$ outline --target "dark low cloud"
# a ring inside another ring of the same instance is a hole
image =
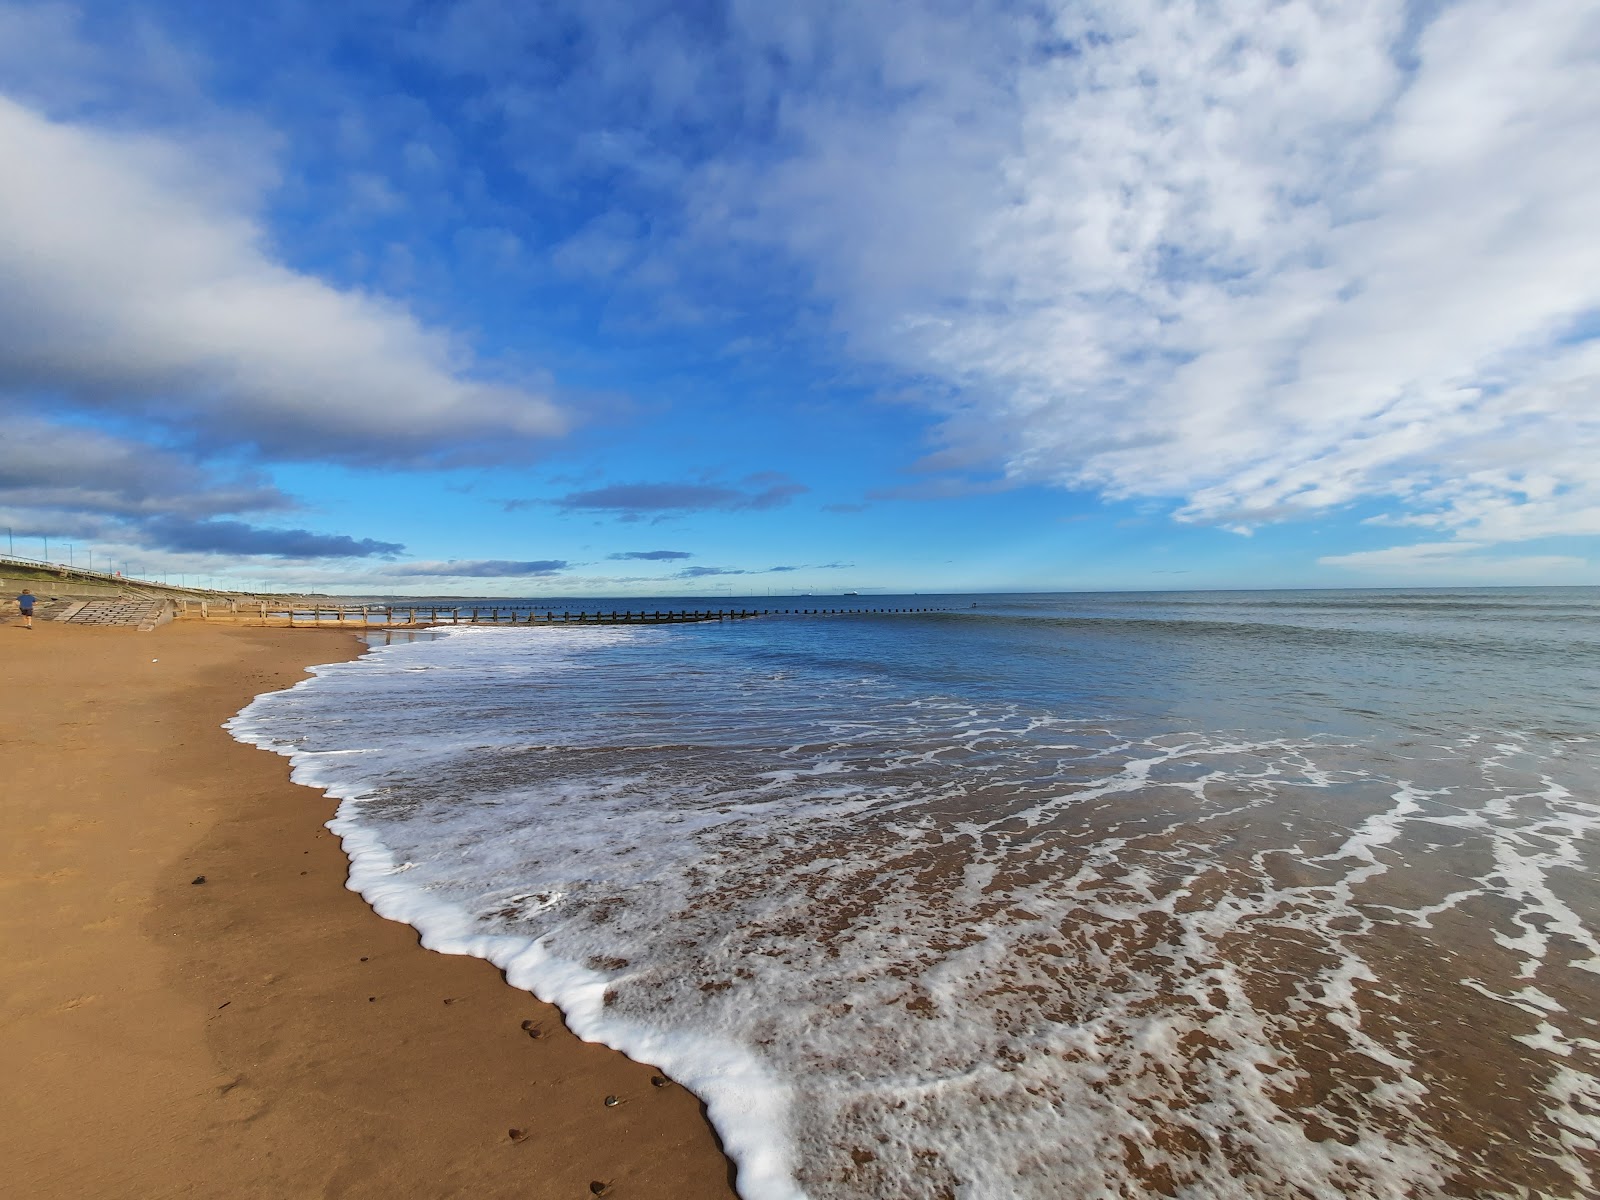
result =
[[[395,555],[405,550],[403,544],[383,542],[368,538],[357,540],[345,535],[318,534],[304,529],[266,529],[237,521],[215,520],[189,520],[172,516],[145,521],[140,527],[141,540],[155,547],[179,552],[212,553],[290,558],[350,558]]]
[[[695,512],[768,510],[788,504],[793,498],[809,489],[788,479],[765,473],[745,479],[742,487],[709,484],[657,483],[622,484],[570,493],[552,502],[563,511],[609,513],[636,520],[646,516],[670,516]]]
[[[724,575],[753,575],[792,572],[805,569],[801,566],[791,565],[780,565],[762,569],[746,569],[700,566],[685,568],[676,573],[678,578],[697,578]]]
[[[443,562],[419,562],[399,564],[386,570],[385,574],[395,576],[460,577],[467,578],[507,578],[550,575],[566,569],[570,564],[565,560],[471,560]]]
[[[637,551],[613,553],[607,557],[612,560],[630,560],[663,561],[687,559],[694,556],[688,552],[669,550],[653,550],[651,551]]]
[[[230,472],[202,466],[170,450],[80,425],[48,422],[10,412],[0,432],[0,503],[10,507],[134,519],[158,516],[196,518],[293,508],[294,502],[256,469],[239,468]]]

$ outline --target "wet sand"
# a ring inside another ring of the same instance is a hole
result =
[[[255,694],[292,685],[308,664],[354,657],[362,647],[349,632],[170,624],[153,633],[37,624],[31,633],[0,624],[5,796],[0,823],[0,1156],[15,1194],[33,1197],[282,1196],[574,1197],[596,1195],[681,1200],[732,1196],[728,1167],[694,1097],[645,1066],[571,1036],[553,1009],[508,986],[487,963],[423,951],[410,928],[380,919],[344,885],[346,861],[324,824],[333,806],[321,793],[288,783],[285,759],[234,742],[219,726]]]

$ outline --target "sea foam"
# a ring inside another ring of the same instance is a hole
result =
[[[334,828],[351,858],[350,884],[383,916],[416,926],[429,949],[490,959],[512,983],[562,1007],[574,1032],[660,1066],[704,1098],[749,1200],[810,1196],[1115,1197],[1147,1189],[1196,1196],[1366,1196],[1500,1194],[1488,1167],[1506,1148],[1462,1138],[1448,1117],[1473,1084],[1450,1041],[1474,1027],[1519,1075],[1509,1102],[1534,1106],[1521,1129],[1532,1179],[1550,1195],[1582,1195],[1593,1186],[1597,1145],[1593,991],[1593,892],[1580,884],[1600,812],[1552,774],[1574,765],[1528,736],[1436,738],[1382,746],[1347,737],[1174,727],[926,687],[895,672],[789,654],[779,635],[679,629],[471,630],[386,647],[255,702],[229,724],[236,737],[290,756],[295,779],[340,800]]]

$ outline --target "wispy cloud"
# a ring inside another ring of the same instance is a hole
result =
[[[686,559],[694,556],[690,552],[667,550],[654,550],[650,551],[634,551],[613,553],[607,556],[611,560],[667,561]]]
[[[1559,579],[1565,576],[1577,578],[1591,565],[1584,558],[1570,555],[1508,555],[1491,553],[1490,544],[1458,541],[1404,545],[1319,558],[1318,563],[1391,580],[1420,580],[1449,583],[1485,583],[1508,582],[1533,578]]]
[[[689,483],[650,483],[622,484],[570,493],[551,502],[562,510],[612,513],[627,519],[704,512],[762,511],[786,505],[797,495],[808,491],[805,486],[780,477],[763,475],[747,478],[744,487]]]
[[[398,554],[404,550],[404,545],[366,538],[358,540],[345,535],[318,534],[304,529],[275,529],[255,527],[242,522],[217,520],[187,520],[175,517],[161,517],[139,525],[139,535],[146,544],[163,549],[182,552],[306,559],[321,558],[360,558]]]
[[[694,566],[685,568],[676,573],[677,577],[689,579],[725,575],[756,575],[778,573],[787,573],[810,569],[837,569],[850,567],[855,564],[843,563],[780,565],[757,569],[729,568],[710,566]]]
[[[528,457],[572,421],[553,380],[480,351],[473,310],[439,280],[456,269],[539,271],[610,330],[671,321],[753,364],[786,346],[823,374],[897,402],[884,458],[922,453],[920,479],[885,491],[851,478],[853,496],[920,500],[1035,484],[1143,502],[1184,522],[1238,529],[1344,509],[1461,553],[1395,547],[1393,565],[1489,559],[1549,565],[1563,558],[1492,551],[1541,538],[1600,535],[1600,165],[1595,12],[1569,0],[1344,1],[1173,6],[1163,0],[690,6],[659,0],[468,0],[403,14],[329,15],[317,37],[365,36],[424,84],[402,104],[366,104],[371,78],[304,57],[294,105],[271,109],[275,83],[216,93],[259,97],[259,113],[224,115],[206,93],[241,63],[196,64],[156,24],[54,3],[0,4],[0,156],[29,168],[0,175],[0,402],[31,415],[0,448],[0,502],[40,529],[115,529],[135,546],[146,521],[233,523],[249,531],[295,503],[250,464],[295,459],[389,468]],[[660,463],[544,484],[565,496],[506,503],[630,522],[775,510],[805,491],[787,478],[697,476]],[[280,52],[306,33],[291,9],[264,5],[258,23]],[[570,361],[614,349],[550,327],[529,334]],[[749,426],[780,438],[794,411],[776,403]],[[308,220],[294,210],[321,210],[335,191],[350,212]],[[46,404],[69,415],[59,427],[37,422]],[[411,225],[430,200],[444,218]]]
[[[1413,30],[1399,4],[1184,9],[1138,1],[1126,5],[1041,5],[1039,23],[969,21],[926,5],[909,46],[882,41],[866,16],[851,27],[866,40],[832,69],[865,80],[872,63],[895,63],[898,96],[865,87],[850,101],[796,98],[785,110],[795,153],[775,169],[732,170],[746,236],[786,247],[804,263],[857,351],[944,382],[942,441],[957,461],[1002,463],[1008,479],[1175,500],[1180,518],[1242,527],[1376,498],[1439,525],[1508,540],[1553,527],[1600,534],[1600,396],[1591,314],[1600,304],[1600,248],[1591,216],[1600,206],[1600,165],[1587,133],[1600,123],[1592,12],[1557,0],[1518,5],[1480,0],[1440,8]]]
[[[1164,502],[1181,520],[1243,528],[1364,502],[1468,538],[1515,541],[1553,529],[1600,534],[1600,378],[1592,314],[1600,307],[1600,161],[1591,143],[1600,115],[1594,10],[1565,0],[1208,5],[1043,3],[1005,11],[917,0],[894,6],[731,7],[716,24],[657,20],[666,6],[568,6],[564,26],[585,68],[557,99],[593,128],[582,152],[550,168],[569,182],[620,176],[654,213],[648,253],[675,300],[697,277],[804,294],[855,356],[911,380],[940,421],[932,468]],[[425,53],[479,79],[507,122],[508,145],[534,158],[546,119],[516,74],[525,22],[514,5],[482,1],[441,18]],[[585,257],[610,269],[621,259],[609,248]]]
[[[570,564],[564,560],[463,560],[459,561],[422,561],[396,564],[385,570],[384,575],[397,577],[513,578],[547,576],[566,570]]]

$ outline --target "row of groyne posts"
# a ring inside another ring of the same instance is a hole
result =
[[[305,626],[330,625],[369,628],[419,628],[447,625],[620,625],[716,622],[774,616],[858,616],[931,613],[949,610],[935,607],[883,607],[810,608],[559,611],[519,606],[485,606],[463,607],[381,605],[327,605],[297,601],[281,602],[181,600],[175,618]]]

